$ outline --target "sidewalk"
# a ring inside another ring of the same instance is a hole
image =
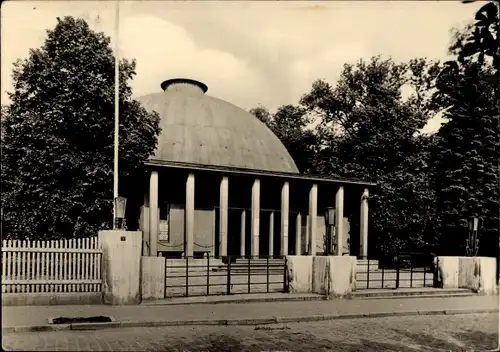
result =
[[[113,323],[79,324],[81,328],[158,326],[177,325],[239,325],[325,320],[340,318],[373,317],[396,315],[437,314],[449,314],[481,312],[498,312],[499,304],[499,296],[473,296],[471,297],[399,298],[387,300],[368,299],[362,300],[342,300],[250,303],[240,304],[236,303],[193,305],[159,305],[113,306],[100,305],[88,306],[36,306],[2,307],[2,322],[3,332],[75,329],[77,324],[65,326],[50,326],[47,318],[58,317],[70,317],[111,316],[117,320]]]
[[[258,293],[249,295],[247,294],[232,295],[179,297],[147,301],[142,302],[142,305],[180,305],[191,304],[252,303],[296,301],[313,301],[326,300],[325,295],[310,293],[296,293],[292,294],[284,293]],[[400,298],[409,296],[426,298],[439,297],[453,297],[474,296],[475,294],[467,289],[452,289],[430,288],[402,288],[397,290],[385,289],[365,289],[352,293],[352,299],[372,299],[377,298],[394,299],[396,296]]]

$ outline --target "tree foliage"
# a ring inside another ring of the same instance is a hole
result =
[[[390,59],[386,60],[376,56],[367,62],[361,60],[356,65],[346,64],[339,79],[334,86],[322,80],[315,81],[311,90],[301,98],[298,106],[288,105],[280,107],[274,115],[262,106],[251,110],[254,115],[269,126],[285,145],[301,170],[329,176],[376,180],[379,187],[373,190],[370,199],[370,207],[373,220],[370,238],[375,239],[371,245],[381,251],[390,252],[427,248],[434,236],[438,220],[434,217],[435,205],[433,175],[434,170],[431,161],[431,153],[437,141],[434,136],[419,135],[418,132],[440,108],[433,96],[434,82],[440,68],[439,63],[423,59],[413,59],[406,63],[397,64]],[[350,220],[353,231],[358,226],[359,218],[354,216]],[[317,117],[313,130],[311,116]]]
[[[481,23],[463,29],[455,33],[456,42],[460,44],[472,29],[474,41],[470,41],[465,45],[457,45],[450,49],[458,56],[458,62],[450,62],[440,75],[439,91],[435,95],[443,106],[449,107],[445,113],[448,122],[442,126],[438,134],[439,141],[436,147],[434,158],[436,170],[436,195],[441,226],[440,231],[444,237],[442,243],[448,246],[445,251],[464,256],[467,232],[467,217],[477,214],[481,219],[479,252],[485,255],[498,255],[499,201],[499,168],[500,148],[498,128],[498,93],[498,67],[484,60],[484,55],[494,56],[497,46],[488,39],[490,34],[486,34],[484,21],[492,20],[497,11],[494,3],[487,3],[476,15],[476,19]],[[479,53],[478,59],[472,55]],[[498,36],[498,25],[496,31]]]
[[[315,161],[317,169],[323,174],[345,177],[376,180],[379,186],[373,191],[369,201],[373,223],[371,238],[377,238],[371,244],[385,252],[423,248],[434,230],[434,221],[431,214],[434,209],[434,198],[429,177],[432,168],[429,162],[429,149],[433,142],[432,137],[418,136],[418,132],[433,114],[430,93],[433,80],[438,71],[438,63],[419,59],[400,64],[374,56],[368,63],[362,60],[355,65],[345,65],[339,81],[334,87],[323,81],[314,82],[311,92],[303,96],[301,103],[323,118],[317,129],[322,148]],[[405,97],[401,94],[403,87],[411,87],[413,93]],[[358,220],[354,217],[351,222],[354,226]]]
[[[500,63],[499,34],[499,0],[494,1],[489,1],[478,10],[475,15],[475,23],[455,32],[454,39],[449,51],[457,54],[458,62],[463,62],[473,56],[477,55],[478,62],[482,64],[487,56],[492,58],[493,67],[498,67]]]
[[[317,140],[316,136],[312,130],[307,127],[311,121],[307,114],[305,109],[301,107],[292,105],[285,105],[278,108],[276,112],[272,114],[264,107],[260,106],[256,108],[251,109],[250,112],[269,127],[285,146],[299,169],[303,173],[312,173],[313,161],[317,144]]]
[[[4,213],[4,234],[17,238],[68,238],[92,235],[101,229],[110,227],[112,220],[113,173],[114,99],[114,56],[110,47],[110,39],[103,34],[92,31],[84,20],[67,17],[58,20],[54,29],[47,31],[47,37],[42,47],[30,51],[29,58],[15,63],[13,71],[14,91],[8,95],[12,103],[2,108],[2,177],[3,181],[2,202]],[[154,152],[159,132],[159,117],[155,114],[149,114],[131,96],[131,89],[127,82],[135,76],[135,61],[121,60],[120,65],[120,105],[119,148],[120,194],[132,197],[134,179],[140,172],[141,164]]]
[[[466,219],[473,214],[478,214],[482,220],[480,230],[480,254],[492,256],[498,254],[500,181],[499,173],[500,147],[498,127],[500,96],[500,61],[498,3],[489,1],[475,15],[476,23],[454,31],[449,52],[457,56],[457,61],[449,61],[443,64],[425,59],[415,59],[399,64],[376,57],[367,62],[361,60],[356,65],[346,64],[336,85],[320,80],[314,83],[310,92],[304,95],[297,107],[283,109],[290,115],[319,116],[320,122],[314,127],[313,157],[308,159],[308,169],[324,175],[375,180],[379,186],[371,191],[370,204],[372,223],[370,231],[370,247],[386,253],[405,250],[432,249],[444,255],[465,255]],[[439,111],[447,121],[436,134],[425,135],[418,132]],[[271,127],[274,117],[261,107],[254,114]],[[289,135],[286,124],[277,134],[283,140]],[[357,225],[358,219],[352,218],[351,229]]]

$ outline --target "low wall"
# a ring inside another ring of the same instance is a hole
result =
[[[82,293],[84,292],[62,293],[2,293],[2,306],[13,306],[36,305],[46,306],[49,305],[95,305],[102,304],[102,295],[100,292]]]
[[[439,263],[439,284],[444,288],[466,288],[478,293],[492,295],[497,293],[496,262],[496,258],[484,257],[438,257]]]
[[[165,257],[151,257],[145,256],[141,258],[141,295],[143,300],[162,299],[164,298],[165,290]]]
[[[287,256],[287,276],[289,291],[291,293],[311,293],[312,291],[313,260],[313,256]]]
[[[459,288],[459,263],[460,257],[454,256],[445,256],[443,257],[437,257],[435,261],[438,261],[439,270],[438,275],[438,283],[440,287],[445,288]]]
[[[329,297],[342,297],[348,295],[355,290],[355,281],[356,257],[350,256],[326,256],[322,257],[318,256],[313,258],[313,269],[312,292],[325,295]]]
[[[329,297],[340,297],[349,295],[355,288],[356,257],[350,256],[287,256],[288,270],[288,282],[291,293],[317,293],[325,295]]]

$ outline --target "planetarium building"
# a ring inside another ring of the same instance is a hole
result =
[[[368,247],[368,189],[375,184],[367,182],[320,177],[300,174],[293,160],[282,143],[265,124],[244,110],[228,102],[206,95],[207,85],[194,80],[178,78],[165,81],[161,84],[162,91],[136,99],[149,111],[156,111],[161,117],[161,129],[155,154],[146,162],[148,177],[144,189],[144,204],[141,209],[140,227],[144,235],[144,255],[156,256],[160,255],[172,258],[213,256],[221,258],[228,255],[245,257],[293,255],[314,255],[327,252],[339,255],[351,254],[366,258]],[[360,219],[351,227],[348,218]],[[331,233],[335,241],[327,241],[327,233]]]

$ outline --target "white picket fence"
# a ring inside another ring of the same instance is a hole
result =
[[[2,293],[43,293],[50,292],[54,293],[71,292],[101,292],[101,262],[102,250],[97,237],[90,238],[54,241],[27,241],[11,240],[2,242]]]

